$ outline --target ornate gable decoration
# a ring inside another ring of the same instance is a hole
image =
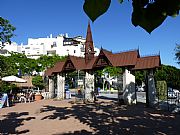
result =
[[[101,50],[99,55],[93,67],[101,67],[108,66],[112,66],[112,65],[108,59],[105,55],[102,50]]]
[[[64,66],[63,70],[68,71],[77,69],[74,67],[74,65],[70,59],[67,59]]]

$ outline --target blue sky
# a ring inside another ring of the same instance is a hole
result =
[[[91,23],[91,27],[93,35],[94,44],[100,48],[101,46],[106,49],[116,52],[124,51],[132,49],[136,49],[139,47],[141,56],[145,56],[147,55],[158,54],[160,50],[161,60],[163,64],[175,66],[179,68],[180,66],[176,64],[174,56],[174,50],[176,43],[180,43],[180,16],[174,18],[168,17],[162,25],[155,30],[149,35],[146,31],[139,27],[134,27],[131,22],[131,14],[132,10],[131,1],[126,0],[123,4],[119,4],[117,0],[112,0],[111,5],[108,11],[104,15],[100,17],[93,23]],[[0,10],[1,16],[9,20],[17,29],[15,32],[16,36],[11,40],[20,44],[21,42],[25,44],[27,43],[27,39],[30,38],[46,37],[52,34],[55,36],[62,33],[68,33],[70,37],[80,35],[84,37],[86,36],[86,31],[88,22],[88,18],[83,10],[83,6],[84,0],[1,0],[1,6]]]

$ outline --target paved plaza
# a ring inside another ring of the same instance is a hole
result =
[[[180,115],[171,114],[167,112],[158,111],[151,108],[147,108],[142,104],[135,105],[131,106],[121,105],[117,105],[116,101],[99,99],[96,103],[82,104],[84,103],[74,103],[75,99],[73,98],[69,100],[58,101],[50,100],[45,100],[37,101],[30,103],[18,103],[14,106],[4,108],[0,110],[0,134],[4,135],[9,134],[37,135],[62,135],[81,134],[85,135],[92,134],[98,134],[107,135],[111,134],[120,135],[177,135],[180,133],[179,123],[180,119]]]

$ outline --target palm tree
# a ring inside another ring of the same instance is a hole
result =
[[[175,48],[175,58],[176,58],[178,62],[176,63],[180,64],[180,45],[177,44]]]

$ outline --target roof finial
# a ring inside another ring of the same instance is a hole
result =
[[[95,53],[94,50],[93,42],[91,29],[90,25],[90,21],[88,21],[88,25],[86,38],[85,47],[85,58],[86,62],[90,61],[94,56]]]

